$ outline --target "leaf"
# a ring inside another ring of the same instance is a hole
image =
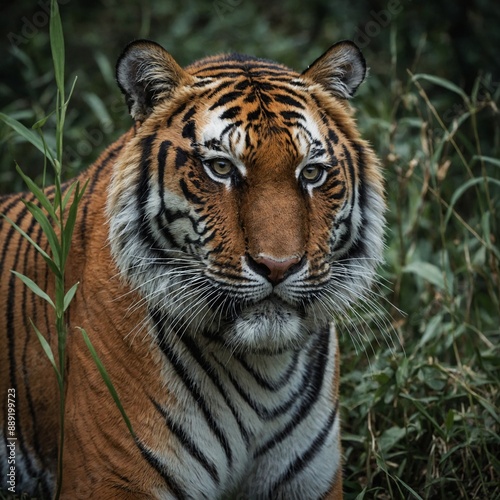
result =
[[[444,222],[446,227],[453,210],[453,207],[466,190],[475,185],[484,182],[490,182],[496,184],[500,187],[500,180],[494,178],[488,177],[476,177],[469,180],[460,186],[454,193],[452,197],[449,205],[447,211]]]
[[[76,181],[69,186],[64,195],[62,202],[62,210],[65,211],[66,207],[67,204],[74,190],[78,183]]]
[[[465,92],[459,87],[453,83],[447,80],[433,75],[425,74],[414,74],[411,81],[424,80],[447,89],[459,95],[463,99],[465,103],[469,104],[469,98]]]
[[[422,348],[426,343],[432,339],[436,339],[441,331],[442,322],[443,316],[441,312],[432,317],[429,321],[422,336],[420,338],[417,344],[418,349]]]
[[[53,220],[57,220],[57,218],[52,204],[42,189],[37,186],[37,185],[30,177],[23,173],[22,169],[16,163],[16,169],[19,175],[20,175],[30,191],[36,198],[49,214]]]
[[[14,270],[10,270],[14,274],[34,293],[50,304],[56,310],[56,306],[48,294],[43,291],[35,282],[26,276]]]
[[[77,181],[76,193],[74,198],[69,209],[67,218],[65,222],[63,234],[63,241],[64,245],[62,258],[64,263],[65,262],[70,250],[72,238],[73,233],[76,221],[77,214],[79,202],[81,198],[79,195],[79,184]]]
[[[57,1],[52,0],[51,4],[50,27],[50,42],[54,67],[55,78],[58,89],[63,101],[64,101],[64,75],[65,53],[63,30],[59,12],[59,7]]]
[[[80,282],[77,282],[67,291],[64,297],[64,304],[63,311],[67,311],[66,310],[70,304],[77,290],[79,283]]]
[[[495,166],[500,167],[500,159],[484,156],[479,155],[475,155],[474,157],[473,155],[472,161],[477,161],[477,160],[489,163]]]
[[[408,273],[412,273],[418,276],[434,285],[440,289],[444,290],[445,288],[443,273],[438,267],[432,264],[425,262],[420,262],[416,261],[418,262],[413,262],[407,265],[403,268],[403,272]]]
[[[30,318],[30,322],[35,331],[36,334],[47,357],[52,365],[56,374],[60,386],[62,383],[62,378],[59,370],[56,364],[54,356],[52,350],[50,346],[45,338],[37,328]]]
[[[399,427],[395,426],[386,430],[382,434],[378,439],[379,446],[383,453],[386,453],[406,435],[406,429]]]
[[[0,113],[0,118],[4,123],[10,127],[18,134],[33,145],[47,157],[51,160],[50,154],[54,155],[53,150],[47,149],[39,135],[34,132],[26,127],[21,123],[15,119],[3,113]]]
[[[83,328],[79,328],[81,332],[85,342],[98,369],[110,393],[124,420],[131,435],[135,440],[135,432],[134,432],[130,421],[122,405],[118,395],[106,370],[103,364],[97,354],[86,332]]]
[[[32,129],[35,130],[40,130],[44,126],[47,121],[55,112],[56,111],[53,111],[43,118],[39,120],[32,125]]]
[[[3,214],[0,214],[28,241],[29,241],[32,246],[40,253],[49,266],[51,270],[55,275],[58,279],[61,275],[61,274],[57,265],[52,259],[32,238],[21,228],[13,221],[10,218]]]
[[[22,200],[27,207],[30,212],[42,228],[43,232],[47,239],[51,248],[55,264],[59,266],[61,262],[61,247],[54,229],[51,224],[46,215],[41,208],[34,204],[33,202]]]
[[[79,181],[76,182],[76,191],[69,210],[64,229],[64,241],[68,243],[64,250],[64,258],[65,260],[69,252],[76,220],[78,208],[82,198],[86,190],[88,183],[88,178],[81,190]]]

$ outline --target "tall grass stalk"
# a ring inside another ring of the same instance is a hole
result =
[[[47,161],[51,165],[54,175],[54,194],[53,199],[16,165],[18,172],[38,203],[23,200],[28,210],[40,225],[48,241],[50,248],[50,254],[46,252],[27,234],[11,220],[4,216],[35,248],[41,255],[53,273],[55,284],[54,297],[49,296],[40,286],[28,277],[16,271],[12,271],[30,290],[49,304],[55,312],[55,327],[57,335],[57,357],[44,336],[30,318],[31,324],[55,372],[59,391],[59,436],[57,466],[57,483],[55,498],[60,498],[63,481],[63,467],[65,432],[66,356],[66,344],[68,328],[65,314],[78,288],[78,282],[67,288],[65,276],[66,265],[76,221],[79,204],[86,190],[87,182],[81,187],[79,181],[63,186],[62,179],[64,127],[68,105],[76,82],[76,78],[66,99],[64,70],[65,66],[65,49],[62,25],[57,0],[51,0],[50,33],[50,43],[57,91],[55,111],[34,124],[31,131],[13,118],[0,113],[0,119],[43,153],[44,157],[43,187],[45,187]],[[133,429],[105,368],[99,358],[86,332],[81,329],[85,343],[132,436],[135,437]],[[41,129],[53,114],[55,118],[55,151],[48,147]]]

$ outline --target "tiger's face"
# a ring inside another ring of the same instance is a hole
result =
[[[118,62],[117,77],[136,121],[136,135],[116,164],[108,202],[111,249],[122,274],[141,293],[153,317],[163,316],[187,330],[225,344],[234,350],[272,351],[298,347],[368,290],[381,257],[384,203],[378,163],[368,145],[359,138],[347,100],[365,77],[365,62],[355,45],[345,41],[334,46],[300,75],[276,63],[238,55],[218,56],[202,60],[183,70],[161,46],[146,41],[131,43]]]

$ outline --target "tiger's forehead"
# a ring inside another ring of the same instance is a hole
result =
[[[321,141],[325,134],[320,129],[325,126],[320,120],[318,107],[309,94],[309,85],[294,71],[277,63],[245,56],[218,56],[200,61],[195,66],[188,68],[198,79],[196,85],[199,92],[197,99],[197,112],[199,121],[197,141],[204,149],[221,152],[244,161],[248,155],[258,156],[259,150],[266,150],[270,155],[291,156],[299,159],[310,156],[317,157],[324,148]]]

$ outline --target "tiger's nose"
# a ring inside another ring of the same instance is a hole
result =
[[[301,268],[305,261],[306,258],[292,257],[280,260],[263,255],[258,255],[257,257],[253,257],[247,254],[247,261],[251,269],[262,276],[266,277],[273,285],[276,285],[283,281],[286,277]]]

